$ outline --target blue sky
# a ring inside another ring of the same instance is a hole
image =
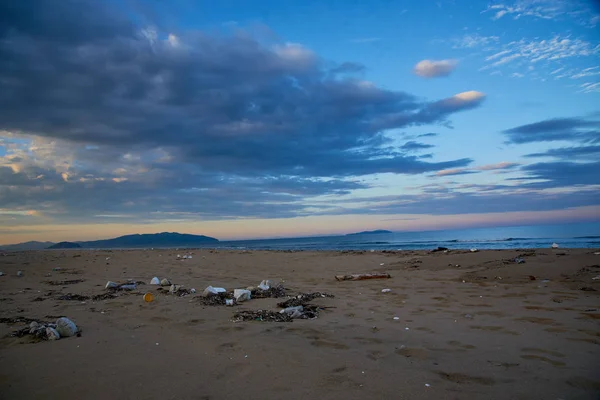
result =
[[[128,233],[173,230],[232,238],[318,234],[377,228],[408,230],[600,219],[600,9],[590,0],[436,1],[221,1],[127,2],[65,1],[57,8],[44,1],[30,0],[0,5],[0,83],[0,241],[89,239]]]

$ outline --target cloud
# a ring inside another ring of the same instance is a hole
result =
[[[477,171],[470,170],[465,168],[456,168],[454,169],[447,169],[436,172],[434,175],[438,177],[447,176],[464,175],[477,173]]]
[[[449,76],[456,67],[458,63],[456,60],[449,59],[445,60],[423,60],[417,63],[414,68],[414,73],[419,76],[426,78],[442,77]]]
[[[404,145],[400,146],[400,150],[401,149],[408,152],[422,150],[435,147],[434,145],[427,144],[414,141],[409,141],[404,144]]]
[[[518,163],[504,162],[499,162],[501,163],[494,164],[490,164],[477,167],[476,169],[483,171],[502,170],[507,169],[511,169],[519,165]]]
[[[467,34],[459,38],[451,39],[453,49],[471,49],[490,46],[495,44],[500,41],[500,37],[496,36],[483,36],[479,34]]]
[[[587,82],[580,85],[581,90],[580,91],[584,93],[600,93],[600,82]]]
[[[498,37],[491,45],[489,40],[474,40],[472,36],[466,35],[450,40],[454,48],[480,49],[485,53],[480,71],[492,70],[490,75],[507,76],[520,78],[527,77],[531,79],[544,81],[549,78],[556,79],[592,79],[597,76],[596,59],[600,52],[600,44],[570,35],[555,35],[549,38],[525,38],[502,43]],[[582,91],[589,92],[596,91],[598,87],[593,87],[590,91],[583,86]]]
[[[553,162],[537,163],[524,166],[520,169],[526,173],[529,179],[543,180],[543,182],[529,184],[533,187],[553,188],[560,187],[571,187],[575,185],[600,185],[600,161],[583,163],[577,162],[557,161]]]
[[[558,20],[568,18],[579,24],[592,28],[598,23],[599,17],[591,5],[591,1],[581,0],[519,0],[511,2],[491,4],[483,13],[492,13],[492,20],[498,20],[505,16],[512,16],[514,20],[526,17],[549,20]]]
[[[579,160],[595,160],[600,159],[600,145],[594,145],[590,146],[566,147],[551,149],[544,152],[526,154],[525,157],[532,158],[548,157],[566,160],[578,159]]]
[[[0,2],[0,77],[0,127],[6,154],[0,154],[0,205],[17,211],[36,209],[61,220],[82,219],[92,216],[128,215],[144,220],[188,218],[214,219],[252,217],[287,217],[308,214],[313,196],[343,195],[370,187],[360,177],[377,173],[420,174],[467,166],[473,161],[467,158],[431,161],[395,146],[388,130],[447,123],[453,114],[480,106],[486,95],[472,90],[432,102],[402,91],[388,90],[352,75],[365,71],[363,66],[353,63],[332,64],[301,44],[278,41],[272,35],[265,39],[239,28],[232,32],[171,31],[162,24],[151,25],[134,11],[115,6],[113,2],[63,0],[59,5],[33,0],[11,4]]]
[[[600,142],[600,121],[588,118],[554,118],[516,127],[502,132],[508,137],[508,142],[518,144],[540,142],[565,141],[573,141],[583,143],[595,143]]]

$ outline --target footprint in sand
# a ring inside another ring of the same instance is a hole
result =
[[[452,382],[459,384],[464,384],[473,383],[485,385],[495,385],[495,380],[491,378],[485,377],[475,376],[459,373],[451,373],[440,371],[435,372],[443,379]]]
[[[476,347],[477,346],[466,344],[464,344],[458,341],[449,341],[446,343],[452,346],[457,347],[464,349],[475,349]]]
[[[553,360],[543,356],[535,355],[522,355],[521,358],[529,360],[538,360],[543,361],[550,364],[554,366],[561,367],[566,365],[564,362],[558,361]]]
[[[565,356],[564,354],[552,350],[548,350],[540,348],[522,348],[521,351],[527,353],[540,353],[550,355],[557,357],[564,358]]]
[[[311,345],[321,348],[322,347],[331,348],[339,350],[348,350],[349,348],[347,345],[340,343],[324,339],[319,339],[311,342]]]
[[[428,358],[428,354],[427,350],[422,348],[410,347],[403,346],[401,347],[396,349],[395,352],[397,354],[403,356],[407,358],[412,358],[420,360],[424,360]]]

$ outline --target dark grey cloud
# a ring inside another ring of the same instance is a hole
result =
[[[567,187],[577,185],[596,185],[600,184],[600,161],[583,163],[575,162],[560,161],[556,162],[550,162],[530,164],[522,167],[520,170],[526,173],[529,179],[543,180],[543,182],[529,184],[529,186],[548,188]]]
[[[434,145],[413,141],[409,141],[404,144],[404,145],[400,146],[401,149],[407,152],[418,151],[435,147]]]
[[[600,159],[600,145],[594,145],[590,146],[566,147],[551,149],[544,152],[526,154],[525,157],[532,158],[548,157],[562,159],[566,160],[579,159],[597,160]]]
[[[462,191],[449,186],[430,187],[423,194],[373,197],[361,199],[369,206],[362,208],[354,208],[347,205],[349,203],[356,203],[357,199],[337,203],[335,209],[329,209],[323,213],[332,214],[413,214],[447,215],[458,214],[476,214],[532,211],[547,211],[597,205],[598,191],[589,190],[573,191],[562,193],[549,193],[519,185],[471,185],[471,191]]]
[[[417,138],[434,137],[436,137],[440,135],[437,133],[426,133],[424,134],[420,134],[415,137]]]
[[[364,66],[350,62],[335,64],[325,61],[305,47],[277,40],[273,34],[258,35],[238,28],[231,32],[182,31],[163,21],[153,22],[153,7],[127,8],[128,3],[88,0],[0,2],[0,130],[15,134],[4,141],[9,156],[0,157],[0,207],[15,210],[37,210],[62,221],[115,221],[110,216],[139,221],[199,217],[203,219],[287,217],[312,214],[310,198],[323,195],[342,195],[370,187],[360,177],[376,173],[418,174],[465,167],[472,162],[467,158],[431,162],[431,155],[416,156],[412,152],[433,146],[412,141],[398,147],[386,130],[448,123],[452,114],[480,106],[486,96],[473,91],[430,102],[412,94],[380,88],[363,80]],[[323,212],[334,206],[319,204]],[[4,215],[0,222],[10,224]]]
[[[381,148],[387,142],[382,130],[443,122],[453,113],[478,107],[484,95],[472,92],[433,102],[425,102],[410,94],[382,89],[351,77],[336,77],[338,72],[360,72],[360,65],[347,63],[328,69],[317,56],[299,45],[261,42],[240,31],[234,34],[210,35],[200,32],[188,32],[169,37],[169,32],[145,30],[133,24],[109,2],[83,1],[63,1],[58,8],[51,1],[22,1],[18,8],[4,1],[0,15],[11,9],[0,43],[0,78],[4,82],[0,100],[0,129],[101,146],[151,148],[161,146],[178,158],[207,171],[218,173],[324,176],[348,176],[380,172],[419,173],[467,165],[468,159],[429,164],[399,151]]]
[[[565,141],[571,141],[585,143],[596,143],[600,142],[600,121],[583,117],[581,118],[560,118],[550,119],[516,127],[503,132],[508,138],[509,142],[517,144],[540,142]]]

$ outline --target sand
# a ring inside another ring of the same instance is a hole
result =
[[[600,278],[600,256],[591,249],[528,250],[427,252],[335,252],[191,251],[193,259],[177,260],[176,255],[188,252],[171,250],[95,251],[74,250],[8,253],[0,257],[0,305],[2,318],[20,316],[49,321],[65,315],[82,328],[82,336],[33,343],[29,337],[15,338],[9,334],[25,324],[0,323],[0,398],[5,399],[376,399],[598,399],[600,394]],[[257,285],[263,278],[282,282],[290,294],[319,291],[333,294],[335,298],[317,298],[312,303],[327,307],[317,319],[288,322],[232,322],[234,311],[264,309],[278,311],[277,299],[255,299],[232,308],[203,306],[197,297],[208,284],[231,289]],[[148,283],[153,276],[168,277],[175,283],[199,290],[195,295],[178,297],[163,293],[149,285],[113,299],[94,301],[58,300],[58,296],[69,293],[91,296],[104,293],[105,281],[143,280]],[[390,272],[392,279],[336,282],[335,274]],[[141,296],[149,291],[156,295],[156,301],[146,304]],[[47,281],[82,281],[51,286]],[[527,262],[516,265],[514,258],[520,256]]]

